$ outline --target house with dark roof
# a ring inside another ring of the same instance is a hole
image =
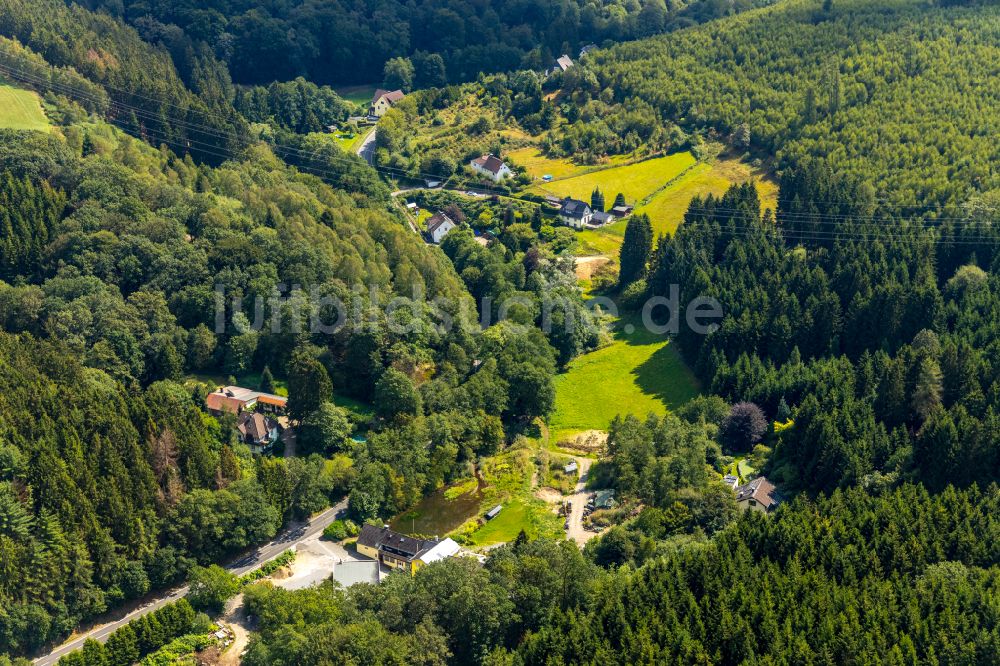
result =
[[[260,412],[254,411],[244,411],[239,416],[237,422],[237,430],[242,441],[249,446],[253,453],[263,453],[269,450],[278,439],[280,435],[280,426],[276,420]]]
[[[782,500],[775,486],[762,476],[736,488],[736,502],[739,507],[744,510],[750,509],[767,513],[778,507]]]
[[[405,97],[405,94],[400,90],[388,91],[381,89],[377,89],[374,94],[368,110],[368,116],[371,117],[381,118],[389,109]]]
[[[626,217],[631,214],[632,214],[634,207],[626,204],[627,205],[617,206],[613,207],[610,212],[613,215],[617,218],[622,218]]]
[[[610,223],[616,221],[617,218],[611,213],[597,210],[593,212],[590,224],[594,226],[602,226]]]
[[[358,537],[356,546],[359,553],[376,560],[381,564],[392,569],[403,570],[413,574],[422,566],[457,554],[461,548],[456,542],[449,538],[441,540],[412,537],[393,531],[386,526],[364,525]]]
[[[566,225],[576,229],[583,229],[585,225],[590,224],[593,215],[593,211],[587,203],[576,199],[568,198],[563,200],[558,216],[561,222]]]
[[[448,215],[440,210],[427,220],[427,234],[430,240],[436,244],[440,244],[441,240],[453,229],[458,226]]]
[[[488,154],[471,160],[470,165],[473,171],[494,181],[499,182],[513,175],[509,167],[498,157],[492,154]]]

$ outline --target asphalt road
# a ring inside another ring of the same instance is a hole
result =
[[[356,147],[356,153],[371,165],[372,163],[375,146],[375,139],[377,131],[377,128],[373,128]]]
[[[290,548],[319,533],[335,520],[338,514],[347,508],[347,499],[314,516],[306,523],[290,525],[277,535],[275,539],[227,565],[227,570],[236,575],[242,575],[258,568]],[[131,621],[156,610],[167,604],[178,600],[187,594],[188,588],[184,586],[167,592],[120,617],[107,623],[94,627],[63,644],[47,654],[34,660],[34,664],[41,666],[51,666],[68,653],[81,648],[87,639],[93,639],[103,643],[115,630]]]

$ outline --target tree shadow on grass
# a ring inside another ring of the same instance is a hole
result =
[[[632,370],[636,383],[644,393],[654,396],[663,402],[667,407],[672,409],[677,407],[698,395],[700,390],[697,380],[689,368],[685,364],[675,343],[669,343],[657,350],[644,362]]]

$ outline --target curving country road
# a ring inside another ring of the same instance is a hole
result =
[[[305,540],[321,532],[347,507],[347,499],[312,517],[308,522],[290,525],[279,533],[274,540],[260,547],[252,553],[229,564],[226,569],[235,575],[242,575],[254,570]],[[81,648],[88,638],[103,642],[117,629],[131,621],[160,608],[169,603],[176,601],[185,595],[189,589],[185,586],[164,593],[163,595],[107,623],[92,627],[43,656],[36,658],[33,663],[39,666],[51,666],[68,653]]]

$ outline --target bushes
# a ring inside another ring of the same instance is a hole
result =
[[[60,666],[128,666],[144,655],[155,651],[180,636],[191,633],[197,628],[196,614],[190,603],[185,599],[181,599],[130,622],[112,633],[105,644],[89,639],[82,649],[70,653],[59,659]]]
[[[295,551],[290,548],[274,559],[267,562],[257,569],[241,576],[238,580],[239,587],[241,588],[255,581],[259,580],[272,574],[279,569],[291,563],[295,558]]]
[[[336,520],[325,528],[323,532],[324,538],[334,541],[341,541],[350,537],[358,536],[360,529],[352,520]]]

